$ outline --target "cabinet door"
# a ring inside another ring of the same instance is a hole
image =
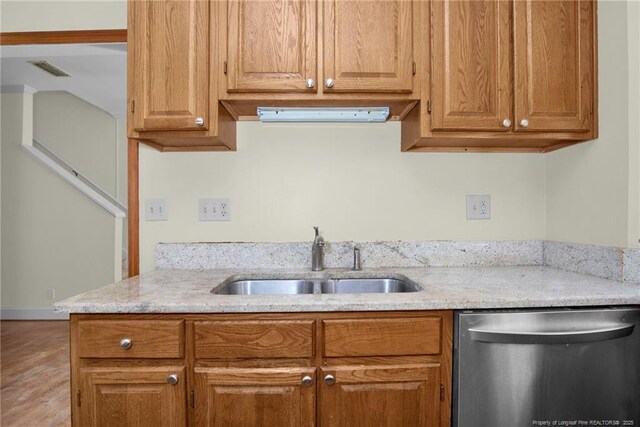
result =
[[[512,106],[511,2],[491,0],[466,1],[447,0],[432,2],[432,41],[431,45],[432,57],[431,78],[432,130],[461,130],[506,131],[511,130],[513,121]]]
[[[515,35],[515,70],[516,84],[515,121],[517,131],[590,131],[592,124],[592,110],[594,86],[593,81],[593,44],[594,30],[593,13],[594,3],[589,0],[544,1],[540,0],[515,1],[514,13]]]
[[[324,4],[324,91],[329,92],[385,92],[410,93],[413,89],[413,27],[412,23],[413,3],[407,0],[363,1],[326,0]],[[327,79],[333,79],[333,85],[327,85]]]
[[[81,393],[79,398],[81,426],[117,427],[124,426],[154,427],[163,426],[170,427],[186,425],[186,384],[185,367],[139,367],[81,368],[80,373],[80,383]],[[174,374],[178,382],[172,385],[168,379]]]
[[[134,130],[139,131],[207,129],[209,124],[209,2],[196,0],[151,0],[133,2],[133,12],[129,30],[133,32],[133,53],[134,57],[132,75],[134,82]]]
[[[315,425],[315,368],[195,368],[196,389],[195,394],[196,426],[236,427],[252,426],[307,427]],[[311,377],[310,382],[303,382],[304,377]]]
[[[423,427],[440,425],[439,389],[440,385],[440,366],[436,364],[414,364],[410,365],[376,366],[344,366],[322,369],[320,404],[320,418],[322,427],[369,427],[373,426],[404,427]],[[334,377],[334,383],[329,382],[327,376]]]
[[[315,92],[317,86],[315,82],[317,72],[316,57],[316,23],[317,7],[316,0],[230,0],[228,4],[228,39],[227,88],[228,92]],[[314,79],[314,87],[307,87],[307,79]]]

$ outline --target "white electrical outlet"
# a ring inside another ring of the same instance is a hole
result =
[[[199,199],[199,217],[200,221],[231,221],[230,199]]]
[[[491,195],[467,195],[467,220],[484,219],[491,219]]]
[[[145,204],[145,219],[148,221],[168,221],[168,205],[166,199],[146,199]]]
[[[47,298],[50,300],[54,300],[55,298],[55,290],[54,288],[51,288],[47,289]]]

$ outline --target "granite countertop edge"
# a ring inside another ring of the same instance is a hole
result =
[[[540,266],[516,267],[443,267],[367,269],[356,272],[345,269],[330,269],[319,272],[289,269],[223,270],[157,270],[77,295],[54,304],[54,310],[73,314],[234,313],[373,311],[407,311],[430,310],[569,307],[578,306],[639,305],[640,301],[640,283],[621,282]],[[399,275],[421,286],[423,290],[418,292],[391,294],[349,294],[250,296],[214,295],[211,290],[232,279],[278,278],[395,277]]]

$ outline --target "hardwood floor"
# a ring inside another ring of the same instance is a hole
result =
[[[69,323],[65,321],[0,321],[1,334],[0,351],[1,387],[0,392],[0,425],[4,426],[36,427],[47,427],[70,426],[69,341]]]

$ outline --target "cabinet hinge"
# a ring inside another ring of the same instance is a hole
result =
[[[444,401],[445,399],[445,389],[443,384],[440,384],[440,401]]]
[[[77,406],[80,407],[81,405],[81,393],[79,390],[77,393]]]
[[[135,100],[132,100],[131,103],[131,113],[134,113],[135,111]]]
[[[190,392],[190,404],[191,408],[195,408],[195,399],[194,392],[192,389]]]
[[[226,76],[227,74],[227,61],[224,61],[223,66],[223,71]]]
[[[413,75],[415,75],[417,71],[417,68],[415,60],[412,65],[412,71]]]
[[[426,101],[426,105],[427,113],[430,114],[431,114],[431,104],[430,100],[428,100]]]

